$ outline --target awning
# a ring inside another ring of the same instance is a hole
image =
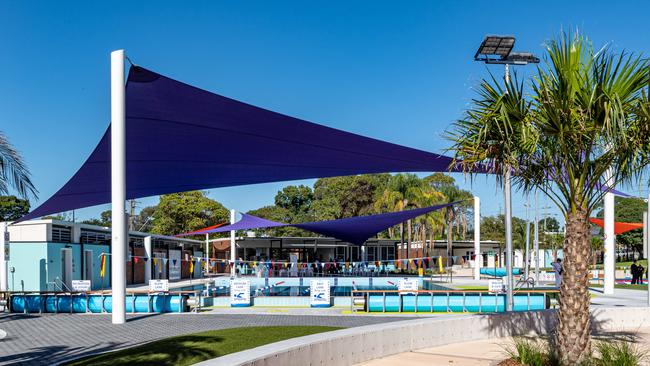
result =
[[[614,222],[614,231],[615,235],[621,234],[629,231],[643,228],[643,223],[634,223],[618,222]],[[590,222],[600,227],[604,227],[604,220],[596,218],[589,218]]]
[[[362,216],[333,220],[292,224],[281,223],[242,213],[242,219],[235,224],[223,226],[205,232],[225,232],[233,230],[247,230],[261,228],[292,226],[324,235],[333,237],[354,244],[361,245],[369,238],[380,232],[407,220],[459,203],[457,202],[450,203],[403,211]]]
[[[386,172],[447,172],[452,162],[451,158],[350,133],[274,112],[193,87],[140,67],[131,66],[126,87],[126,197],[132,199],[184,191],[290,180]],[[58,192],[21,220],[35,218],[50,214],[107,203],[111,201],[110,176],[110,126],[90,156],[75,174]]]

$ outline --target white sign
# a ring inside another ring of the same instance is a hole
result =
[[[398,281],[398,291],[403,294],[406,293],[414,294],[416,293],[411,291],[417,291],[419,283],[418,279],[414,278],[403,278]]]
[[[230,281],[230,301],[232,307],[245,307],[250,306],[250,281],[245,279],[234,279]]]
[[[330,284],[329,280],[310,280],[310,303],[311,307],[330,307]]]
[[[542,271],[544,272],[540,272],[539,277],[539,281],[544,282],[554,282],[555,280],[555,272],[548,272]]]
[[[592,269],[592,279],[599,279],[599,274],[600,274],[598,269],[594,269],[593,271]]]
[[[169,250],[169,258],[168,262],[169,270],[169,274],[168,278],[171,280],[177,280],[181,279],[181,250]]]
[[[149,280],[149,291],[152,292],[165,292],[169,291],[169,281],[167,280],[159,280],[151,279],[153,280]]]
[[[491,293],[499,293],[503,292],[504,288],[504,285],[502,280],[489,280],[488,285],[488,291]]]
[[[82,292],[86,292],[91,290],[91,281],[89,280],[72,280],[71,286],[73,291]]]

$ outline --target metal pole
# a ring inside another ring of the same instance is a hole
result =
[[[647,299],[648,305],[650,308],[650,276],[648,276],[647,287]],[[650,213],[650,193],[648,194],[647,205],[647,212]],[[646,229],[646,235],[650,236],[650,230]],[[647,244],[650,238],[646,236],[645,238],[646,242]],[[641,274],[641,284],[643,281],[643,274]],[[646,226],[649,220],[650,222],[650,219],[646,221]],[[646,268],[646,271],[649,271],[650,269]],[[648,264],[645,266],[648,267]],[[650,263],[650,261],[647,262]]]
[[[480,199],[477,195],[474,198],[474,251],[475,255],[474,266],[474,279],[478,281],[480,278],[480,268],[482,264],[482,256],[480,242]]]
[[[642,255],[644,259],[648,259],[648,233],[649,231],[647,225],[648,227],[648,211],[644,211],[643,214],[643,251]]]
[[[513,283],[514,285],[512,269],[512,217],[511,194],[511,170],[509,166],[507,166],[504,176],[504,189],[505,211],[505,226],[506,256],[507,295],[506,307],[506,311],[513,311]],[[509,65],[505,63],[505,74],[506,94],[509,84],[510,77],[509,72]]]
[[[525,267],[524,274],[525,272],[525,277],[527,280],[529,276],[530,252],[530,232],[529,234],[530,229],[529,212],[530,200],[527,196],[526,211],[526,222],[525,245],[525,254],[524,258],[525,262],[524,267]]]
[[[231,265],[231,276],[235,276],[236,254],[236,239],[235,235],[236,233],[235,229],[230,231],[231,247],[230,259]],[[233,209],[231,209],[230,216],[230,223],[234,225],[236,218],[236,211]]]
[[[535,285],[538,286],[539,284],[540,255],[539,244],[539,202],[538,193],[536,190],[535,195],[535,204],[534,227],[534,237],[533,242],[534,240],[535,262]]]
[[[604,197],[604,289],[603,293],[610,295],[614,293],[615,271],[615,245],[614,222],[614,194],[609,190]],[[606,171],[605,177],[608,189],[614,189],[612,182],[611,184],[612,174],[611,168]]]
[[[111,269],[112,307],[112,324],[125,324],[126,252],[127,239],[126,235],[127,231],[125,210],[126,190],[126,156],[125,105],[124,50],[119,50],[111,52],[111,191],[112,213]]]
[[[205,253],[205,263],[206,271],[209,275],[210,269],[210,258],[209,254],[210,250],[209,245],[209,233],[206,233],[205,236],[205,246],[206,244]]]
[[[0,291],[8,291],[8,274],[7,270],[8,264],[8,259],[6,256],[5,247],[9,245],[8,240],[8,222],[1,222],[0,225]]]
[[[149,285],[148,284],[151,279],[153,254],[152,253],[152,236],[146,236],[143,241],[144,243],[145,257],[146,255],[144,275],[145,284]]]

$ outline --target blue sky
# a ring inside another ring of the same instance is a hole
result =
[[[62,186],[88,156],[109,123],[109,52],[122,47],[135,63],[199,87],[272,110],[357,133],[441,154],[449,144],[440,135],[461,115],[480,79],[489,75],[486,66],[472,61],[473,54],[485,34],[509,34],[517,36],[516,49],[543,55],[542,43],[564,30],[579,28],[599,46],[609,42],[615,49],[649,53],[650,41],[646,33],[650,2],[568,1],[523,2],[451,1],[309,1],[246,1],[166,2],[162,1],[44,2],[0,0],[0,127],[23,155],[29,165],[42,202]],[[244,211],[272,203],[276,191],[290,182],[210,190],[210,196],[233,208]],[[483,198],[483,215],[499,213],[503,198],[492,177],[478,177],[473,184],[456,175],[460,185]],[[524,197],[514,194],[513,214],[524,217]],[[93,217],[108,206],[77,210],[77,218]],[[155,198],[140,200],[140,207],[157,202]],[[290,183],[313,184],[311,180]],[[500,75],[501,68],[490,69]]]

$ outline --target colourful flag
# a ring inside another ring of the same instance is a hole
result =
[[[189,272],[192,273],[194,272],[194,261],[192,260],[190,260]]]
[[[100,277],[103,278],[105,277],[106,259],[106,255],[104,254],[102,254],[101,262]]]
[[[153,261],[154,266],[158,265],[157,264],[157,258],[155,257],[154,256]]]
[[[136,265],[139,261],[139,258],[137,257],[138,256],[134,257],[134,262]]]

